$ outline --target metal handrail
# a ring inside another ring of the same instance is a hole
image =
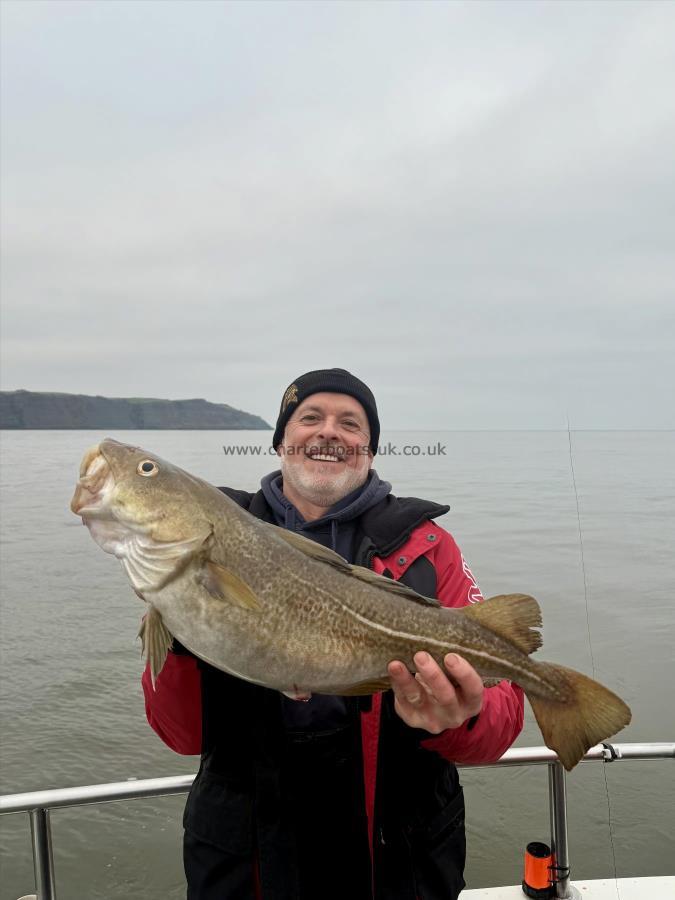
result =
[[[195,774],[144,779],[131,778],[125,781],[65,788],[48,789],[14,794],[0,795],[0,815],[29,811],[40,808],[52,809],[121,800],[165,796],[187,792],[194,780]],[[583,757],[582,762],[675,758],[675,742],[628,743],[612,744],[606,742],[591,748]],[[497,760],[489,763],[457,764],[458,768],[482,768],[508,766],[552,764],[558,761],[557,753],[544,746],[511,748]]]
[[[126,781],[65,788],[48,789],[0,796],[0,815],[21,812],[28,812],[40,808],[51,809],[93,804],[110,801],[156,797],[187,792],[196,776],[190,775],[143,779],[130,778]]]
[[[632,760],[641,760],[675,758],[675,742],[612,743],[604,742],[589,749],[580,762]],[[559,762],[557,754],[546,746],[512,748],[504,753],[497,761],[491,763],[457,764],[457,768],[482,768],[486,767],[549,764]]]
[[[30,816],[37,900],[56,900],[54,869],[49,813],[51,809],[113,801],[164,796],[188,792],[196,775],[184,775],[91,785],[35,791],[0,796],[0,814],[28,812]],[[461,764],[460,768],[483,768],[500,766],[547,765],[549,776],[549,803],[551,822],[551,848],[556,860],[557,870],[564,874],[556,883],[556,898],[572,897],[569,878],[566,795],[566,774],[555,752],[546,747],[511,748],[497,761],[485,764]],[[601,761],[607,763],[618,761],[675,758],[675,742],[613,744],[606,742],[590,748],[581,762]]]

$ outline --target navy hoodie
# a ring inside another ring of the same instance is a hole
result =
[[[375,471],[371,470],[364,484],[340,500],[320,518],[307,523],[301,514],[282,492],[283,481],[280,471],[273,472],[262,479],[261,485],[264,496],[274,515],[276,524],[288,530],[294,531],[337,552],[348,562],[352,562],[354,553],[353,540],[356,529],[355,520],[367,510],[379,502],[391,492],[391,484],[380,479]]]
[[[306,522],[300,513],[282,492],[283,480],[279,470],[262,478],[261,487],[265,498],[273,512],[277,525],[300,534],[337,552],[348,562],[352,562],[354,557],[354,539],[356,532],[356,519],[368,509],[378,503],[391,492],[391,484],[380,479],[375,470],[370,470],[367,480],[360,487],[343,498],[327,510],[326,514],[314,521]],[[310,731],[328,731],[338,728],[347,722],[346,704],[342,698],[328,695],[314,695],[307,703],[283,697],[283,712],[287,730],[292,734]]]

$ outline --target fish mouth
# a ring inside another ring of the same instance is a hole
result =
[[[101,450],[101,445],[95,445],[85,453],[80,468],[80,477],[70,504],[71,511],[77,515],[81,516],[86,524],[86,519],[92,517],[98,517],[107,513],[107,502],[115,483],[111,468]]]
[[[137,467],[137,456],[142,460],[144,451],[107,439],[85,452],[80,468],[80,476],[70,506],[72,512],[81,517],[93,539],[102,549],[120,560],[134,589],[142,594],[159,590],[169,581],[176,577],[203,546],[211,533],[200,530],[186,538],[180,535],[171,539],[161,540],[153,536],[153,527],[156,522],[151,503],[149,510],[144,507],[142,498],[135,504],[133,489],[129,490],[126,464],[130,455],[134,470],[140,477]]]

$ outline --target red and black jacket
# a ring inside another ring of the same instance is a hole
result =
[[[376,900],[449,900],[463,888],[464,842],[464,807],[454,763],[495,761],[512,744],[523,726],[523,693],[517,686],[503,682],[485,690],[481,713],[458,728],[433,736],[405,725],[394,712],[392,692],[350,701],[352,714],[361,734],[364,794],[371,845]],[[165,743],[180,754],[202,754],[200,770],[186,807],[185,827],[232,853],[257,853],[264,900],[287,900],[292,897],[293,869],[280,828],[279,767],[284,737],[279,693],[238,680],[188,655],[170,653],[153,691],[147,669],[143,677],[148,722]],[[449,508],[414,498],[399,498],[389,495],[359,517],[353,561],[404,582],[419,593],[436,597],[444,606],[459,607],[482,600],[479,589],[452,536],[431,520],[447,512]],[[273,514],[260,490],[256,495],[223,488],[230,497],[259,518],[273,523]],[[230,722],[238,722],[234,734]]]

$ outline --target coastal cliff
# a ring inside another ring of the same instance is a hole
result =
[[[262,418],[234,408],[226,404],[212,403],[202,399],[170,400],[147,398],[110,398],[95,396],[18,390],[0,392],[0,429],[120,429],[124,430],[145,429],[190,430],[263,430],[272,428]]]

